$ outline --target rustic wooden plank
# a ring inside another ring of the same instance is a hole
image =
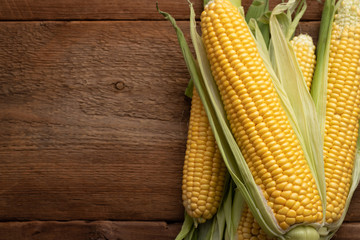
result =
[[[360,221],[360,185],[359,185],[356,190],[353,197],[352,198],[348,211],[346,215],[345,221],[351,221],[356,222]]]
[[[155,6],[156,1],[136,0],[131,1],[121,0],[109,0],[105,2],[101,0],[65,0],[61,1],[51,0],[19,0],[15,1],[9,0],[0,0],[0,20],[63,20],[67,19],[76,20],[83,20],[87,19],[98,20],[111,19],[115,20],[144,19],[163,19],[161,15],[157,13]],[[157,0],[162,10],[167,11],[174,15],[178,19],[189,19],[189,10],[187,0],[168,1],[164,0]],[[321,15],[322,3],[316,0],[307,0],[308,8],[304,16],[303,20],[319,20]],[[202,0],[194,0],[193,2],[197,16],[200,16],[202,8]],[[246,11],[252,0],[244,0],[242,3]],[[281,0],[272,0],[271,7],[275,6]]]
[[[109,221],[96,221],[92,222],[78,221],[63,222],[51,221],[46,222],[36,221],[29,222],[0,222],[0,240],[18,239],[27,240],[56,240],[60,239],[75,240],[134,240],[146,240],[150,239],[165,240],[173,240],[180,230],[181,226],[180,222],[175,223],[157,222],[131,222]],[[360,239],[359,236],[360,223],[356,222],[357,223],[344,223],[336,234],[333,240],[355,240]]]
[[[360,238],[359,232],[360,227],[360,223],[358,222],[354,222],[350,223],[343,223],[343,224],[335,235],[332,239],[335,240],[359,240]]]
[[[300,34],[306,34],[310,35],[313,39],[315,46],[317,43],[318,39],[318,35],[320,26],[320,22],[318,21],[309,21],[307,22],[301,22],[296,30],[295,35]]]
[[[181,227],[181,223],[174,223],[168,224],[164,222],[124,222],[104,221],[86,222],[82,221],[60,222],[51,221],[49,222],[44,222],[34,221],[32,222],[4,222],[0,223],[0,240],[20,239],[23,240],[56,240],[60,239],[73,240],[147,240],[151,239],[162,240],[167,240],[174,239]]]
[[[189,111],[189,102],[183,95],[189,77],[173,29],[168,22],[132,22],[58,22],[44,23],[34,22],[24,23],[12,22],[0,23],[0,126],[0,206],[2,220],[66,220],[70,219],[177,220],[183,217],[180,188],[182,167]],[[188,24],[180,24],[186,31]]]

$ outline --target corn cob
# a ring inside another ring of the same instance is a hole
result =
[[[316,59],[315,52],[315,46],[312,39],[309,35],[303,34],[301,34],[295,37],[290,41],[295,52],[295,54],[304,77],[308,90],[310,91],[311,84],[316,62],[315,57]]]
[[[356,149],[356,143],[358,135],[358,122],[360,110],[360,92],[359,88],[360,84],[360,0],[344,0],[341,4],[334,20],[331,34],[329,62],[328,69],[328,78],[327,97],[323,153],[324,157],[327,198],[326,219],[327,224],[339,220],[343,212],[349,191],[352,175]]]
[[[189,216],[194,218],[200,223],[204,222],[215,214],[219,206],[222,197],[226,171],[226,167],[221,157],[204,108],[200,98],[194,87],[190,115],[186,154],[183,169],[182,197],[184,206]]]
[[[243,17],[233,5],[227,0],[214,0],[207,5],[201,16],[201,24],[203,40],[211,66],[211,70],[219,89],[232,131],[257,185],[262,189],[263,194],[279,225],[283,230],[296,223],[322,221],[322,208],[319,194],[313,177],[298,140],[282,107],[269,75],[259,54],[253,39]]]
[[[265,232],[261,229],[259,225],[254,218],[250,210],[247,206],[245,206],[242,213],[239,225],[237,230],[238,236],[238,240],[270,240],[273,238],[268,237]]]

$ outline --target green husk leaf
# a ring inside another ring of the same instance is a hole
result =
[[[287,28],[287,32],[285,35],[287,40],[290,40],[292,36],[293,36],[298,25],[301,19],[307,8],[307,5],[305,0],[302,0],[297,8],[294,19],[292,20],[290,25],[288,29]],[[288,16],[291,17],[292,13],[288,12]]]
[[[254,0],[250,6],[249,7],[245,17],[246,22],[249,22],[251,18],[254,18],[256,20],[262,16],[263,14],[269,10],[269,1],[267,0]]]
[[[324,135],[325,123],[326,99],[327,79],[327,75],[329,58],[330,40],[331,36],[332,24],[334,18],[336,7],[335,0],[326,0],[324,4],[320,26],[319,35],[316,53],[317,59],[316,67],[315,69],[311,87],[311,94],[316,107],[321,133],[322,139]]]
[[[245,202],[240,193],[236,190],[235,186],[236,187],[235,183],[231,180],[229,184],[229,193],[227,199],[226,198],[227,201],[224,206],[226,218],[226,223],[225,240],[237,239],[237,230],[240,219],[242,215]]]
[[[261,33],[264,30],[261,28],[259,23],[263,23],[268,25],[269,23],[270,16],[276,16],[287,40],[290,40],[294,34],[297,27],[302,17],[306,10],[307,6],[305,0],[289,0],[288,2],[284,2],[279,4],[271,11],[264,12],[261,17],[258,18],[258,22]],[[267,35],[264,35],[265,40]]]
[[[242,0],[230,0],[230,1],[233,5],[239,9],[242,8],[241,1]]]
[[[194,84],[192,79],[190,79],[188,83],[187,87],[185,91],[185,95],[190,98],[192,98],[193,94],[193,92]]]
[[[175,240],[181,240],[187,238],[185,237],[190,237],[192,234],[194,223],[193,219],[185,212],[185,218],[180,231]],[[193,238],[188,238],[191,239]]]
[[[225,239],[233,239],[229,236],[232,236],[233,233],[231,232],[233,231],[232,226],[232,218],[231,211],[233,203],[233,191],[234,191],[232,182],[231,178],[230,178],[227,185],[228,189],[227,190],[228,194],[226,196],[224,200],[224,204],[221,207],[221,213],[225,216],[223,216],[226,223],[225,234]]]
[[[233,189],[231,187],[231,178],[229,174],[227,174],[225,182],[224,190],[224,194],[219,208],[217,213],[215,217],[216,219],[216,230],[210,239],[223,239],[225,230],[226,229],[226,225],[229,224],[228,211],[229,208],[231,208],[232,202],[232,193]]]
[[[241,0],[230,0],[231,3],[239,9],[241,6]],[[204,0],[203,3],[205,7],[210,1],[211,3],[211,0],[210,0]]]
[[[261,32],[263,37],[266,44],[266,46],[268,46],[270,39],[270,32],[268,23],[261,21],[262,17],[268,12],[269,8],[269,1],[267,0],[254,0],[248,9],[248,10],[245,17],[246,22],[249,24],[251,20],[255,20]],[[255,29],[251,28],[252,32]]]
[[[246,204],[244,199],[241,194],[236,188],[235,191],[233,199],[232,214],[231,213],[232,219],[232,224],[233,232],[236,236],[237,234],[237,230],[242,214],[238,214],[243,212]]]
[[[284,104],[284,108],[287,113],[288,117],[299,140],[312,173],[315,179],[323,205],[323,214],[325,217],[325,200],[326,202],[324,167],[322,153],[323,142],[318,124],[318,121],[315,106],[308,91],[300,68],[297,61],[296,56],[291,47],[291,45],[284,35],[279,23],[275,15],[270,18],[270,25],[272,37],[272,42],[274,49],[273,65],[275,65],[280,82],[274,81],[277,90],[283,89],[278,91],[279,97],[283,100],[283,104],[289,101],[290,105]]]
[[[205,222],[206,223],[199,224],[198,228],[196,230],[198,234],[197,235],[197,239],[200,240],[210,240],[215,230],[216,224],[216,218],[214,218],[212,219]]]
[[[228,209],[231,209],[232,205],[232,194],[233,190],[230,183],[231,179],[228,174],[225,181],[224,191],[224,195],[221,201],[220,206],[216,215],[212,219],[208,220],[204,223],[199,224],[196,228],[194,224],[190,232],[186,237],[190,240],[196,239],[199,240],[207,240],[220,239],[224,239],[224,233],[227,226],[229,219],[231,222],[231,217],[227,217]]]
[[[225,235],[225,240],[237,239],[237,235],[238,235],[237,231],[243,212],[245,205],[245,201],[240,192],[235,188],[236,186],[234,182],[230,182],[230,187],[232,190],[232,194],[231,205],[226,213],[229,220],[227,220]]]
[[[199,229],[195,228],[192,228],[189,233],[184,239],[185,240],[198,240],[198,232],[197,230]]]

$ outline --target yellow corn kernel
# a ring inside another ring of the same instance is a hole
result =
[[[226,167],[222,159],[218,148],[205,111],[200,98],[195,88],[194,88],[191,107],[186,153],[183,170],[182,193],[183,204],[188,214],[200,223],[204,222],[215,214],[219,206],[222,196],[226,171]]]
[[[244,19],[237,9],[227,0],[212,0],[205,8],[201,16],[201,27],[203,31],[203,40],[211,66],[212,73],[220,92],[229,121],[232,132],[256,182],[262,190],[280,226],[285,229],[297,219],[313,222],[321,221],[323,215],[317,213],[321,206],[320,198],[311,198],[311,203],[303,207],[301,201],[309,193],[319,196],[316,185],[297,138],[292,128],[273,85],[270,75],[267,71]],[[294,206],[299,206],[314,214],[304,216],[302,211],[294,210],[297,216],[280,215],[279,211],[288,205],[288,200]],[[284,186],[289,186],[285,183],[291,183],[293,188],[302,190],[295,192],[288,188],[282,195]],[[265,185],[274,180],[275,186],[266,189]]]
[[[328,70],[328,79],[327,98],[326,115],[324,137],[324,150],[323,148],[327,197],[326,222],[329,223],[335,222],[341,218],[350,187],[355,156],[356,146],[355,148],[358,135],[358,126],[360,99],[360,0],[344,0],[339,8],[334,20],[332,29]]]

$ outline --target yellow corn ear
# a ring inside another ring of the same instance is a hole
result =
[[[201,16],[201,26],[203,40],[211,66],[211,70],[217,85],[230,123],[230,127],[257,185],[262,189],[263,194],[279,225],[283,230],[294,224],[306,222],[311,223],[321,221],[322,217],[322,209],[320,197],[310,169],[304,157],[304,153],[287,117],[278,97],[269,74],[257,49],[254,41],[243,17],[233,5],[227,0],[213,0],[206,6]]]
[[[194,87],[193,93],[190,116],[188,134],[186,153],[183,170],[182,194],[183,204],[189,216],[193,217],[200,223],[204,222],[212,217],[217,211],[222,197],[226,171],[225,163],[222,159],[218,148],[205,111],[200,98]]]
[[[360,92],[359,88],[360,84],[360,0],[344,0],[341,5],[334,19],[331,36],[329,61],[325,127],[324,138],[324,147],[323,152],[325,168],[326,188],[327,195],[326,222],[331,223],[339,220],[343,212],[349,191],[354,163],[356,148],[356,143],[358,136],[358,122],[360,110]]]
[[[308,90],[310,91],[311,84],[314,72],[316,62],[315,47],[315,46],[312,39],[309,35],[305,34],[301,34],[299,35],[294,37],[290,42],[291,43],[295,53],[297,59],[305,80]]]
[[[245,206],[242,213],[239,225],[237,230],[238,236],[238,240],[273,240],[273,239],[267,236],[265,232],[261,229],[259,225],[254,218],[250,210],[247,206]]]

